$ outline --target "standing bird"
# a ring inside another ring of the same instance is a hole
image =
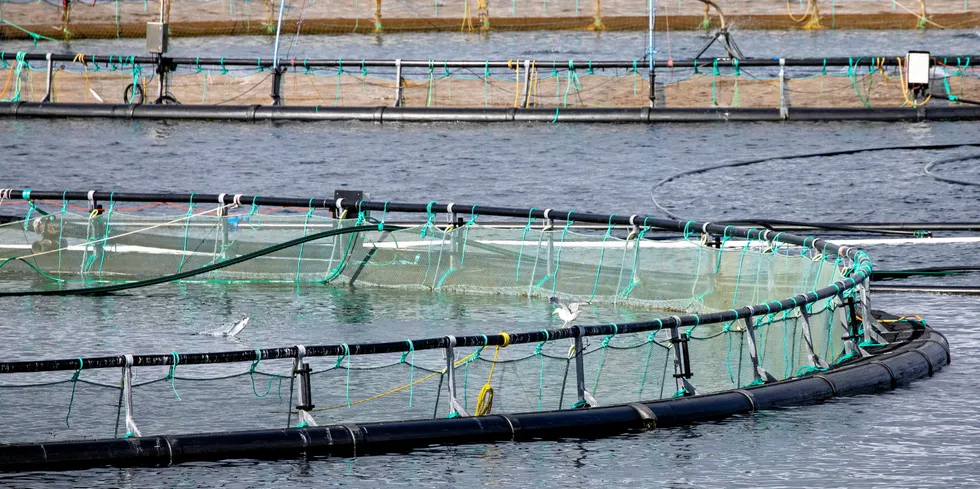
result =
[[[563,304],[558,297],[554,296],[550,298],[550,302],[557,306],[553,313],[558,315],[560,319],[564,321],[563,327],[567,327],[572,322],[579,317],[582,311],[582,307],[591,304],[591,302],[586,302]]]

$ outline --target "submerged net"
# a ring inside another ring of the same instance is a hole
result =
[[[367,66],[363,60],[340,60],[336,67],[309,66],[306,59],[293,59],[282,78],[280,91],[284,105],[328,107],[372,107],[396,105],[421,108],[458,107],[500,108],[513,107],[564,108],[649,107],[650,87],[647,63],[641,58],[614,68],[598,68],[589,60],[567,61],[521,60],[515,58],[502,67],[488,62],[469,67],[453,67],[451,62],[433,60],[422,66],[393,67]],[[789,66],[781,72],[778,66],[743,67],[737,60],[720,59],[704,60],[692,67],[657,68],[656,75],[657,107],[731,108],[826,107],[878,108],[925,105],[959,105],[958,98],[976,99],[980,88],[979,70],[971,58],[935,58],[931,75],[932,91],[951,100],[915,99],[906,86],[902,58],[851,58],[841,66],[827,66],[827,60],[814,66]],[[17,60],[18,53],[0,54],[0,100],[41,102],[47,94],[49,102],[78,103],[151,103],[157,98],[158,78],[154,64],[141,64],[132,56],[77,55],[74,62],[55,62],[49,94],[44,61]],[[198,63],[177,65],[168,75],[167,95],[184,104],[243,105],[272,103],[274,72],[259,58],[253,66],[206,64]]]
[[[348,0],[341,2],[309,0],[286,0],[283,15],[283,32],[309,34],[373,33],[432,30],[487,33],[496,30],[590,29],[594,31],[648,28],[649,0],[541,1],[517,0],[493,2],[487,0],[421,1]],[[892,29],[897,28],[962,28],[975,26],[978,21],[978,7],[972,1],[916,0],[866,0],[862,2],[847,2],[836,0],[770,0],[720,3],[728,23],[749,29],[828,28]],[[78,37],[142,37],[145,33],[145,22],[159,20],[160,1],[121,0],[63,1],[1,0],[0,37],[30,38],[32,34],[59,39]],[[274,0],[177,0],[164,3],[164,16],[171,24],[171,34],[177,36],[232,35],[269,35],[275,32],[280,3]],[[705,29],[719,27],[719,14],[698,0],[657,0],[658,27],[662,29]]]
[[[107,208],[87,213],[68,202],[31,201],[26,209],[3,203],[0,211],[16,208],[25,213],[0,226],[0,275],[7,296],[33,291],[94,290],[107,284],[130,284],[256,255],[240,263],[184,279],[214,282],[316,282],[333,285],[439,291],[443,293],[524,296],[545,304],[548,297],[635,309],[638,315],[665,319],[583,328],[580,348],[575,348],[573,329],[545,329],[524,334],[489,334],[450,340],[383,338],[392,343],[277,349],[191,355],[173,352],[169,355],[0,363],[0,406],[5,442],[271,428],[312,422],[323,424],[551,410],[665,398],[730,389],[801,375],[855,355],[855,348],[874,348],[867,338],[874,325],[865,295],[853,285],[864,281],[871,264],[812,237],[792,245],[787,235],[724,227],[715,241],[703,232],[709,225],[690,221],[670,234],[639,219],[631,229],[613,224],[616,216],[606,216],[609,226],[577,227],[573,214],[530,217],[522,224],[481,216],[476,205],[446,224],[439,221],[431,203],[421,223],[392,225],[388,214],[338,210],[335,219],[313,204],[306,210],[273,206],[194,203],[192,198],[181,214],[165,215],[174,203],[135,204],[111,201]],[[328,231],[339,233],[262,255],[271,246]],[[312,394],[311,405],[296,410],[304,383]],[[313,369],[307,378],[303,373],[304,362]],[[829,294],[816,294],[836,282]]]

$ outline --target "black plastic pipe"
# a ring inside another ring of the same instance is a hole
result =
[[[899,57],[904,60],[905,53],[896,55],[814,58],[783,58],[784,67],[800,67],[897,66]],[[366,67],[396,67],[396,59],[301,59],[295,58],[280,58],[278,65],[287,68],[300,69],[326,67],[347,67],[351,69]],[[163,57],[162,62],[169,65],[273,68],[275,64],[271,58],[169,57]],[[507,60],[399,60],[402,67],[417,68],[515,68],[521,61]],[[596,69],[633,69],[640,60],[566,60],[535,60],[535,66],[542,69],[566,69],[571,66],[579,70]],[[134,56],[91,54],[84,54],[85,62],[123,67],[134,64],[157,64],[157,58],[150,56]],[[711,67],[717,59],[720,67],[731,67],[735,65],[731,58],[702,58],[698,59],[657,60],[654,68],[678,68]],[[967,67],[971,60],[980,60],[980,55],[931,55],[932,65],[939,63]],[[739,67],[780,67],[780,58],[750,58],[737,61]],[[56,62],[75,62],[77,54],[52,54],[51,59]],[[47,53],[28,53],[23,57],[27,62],[47,61]],[[17,52],[1,52],[0,60],[11,62],[16,60]],[[639,68],[649,68],[644,61]]]
[[[392,122],[475,122],[611,123],[722,122],[775,122],[783,120],[777,108],[477,108],[371,107],[269,106],[260,105],[240,106],[144,104],[140,105],[75,103],[0,102],[0,117],[49,118],[91,118],[168,120],[284,121],[333,121]],[[789,113],[788,121],[951,121],[980,120],[980,106],[959,106],[955,107],[881,108],[794,108]]]

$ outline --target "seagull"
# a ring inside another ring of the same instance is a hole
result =
[[[556,305],[556,308],[552,314],[557,314],[560,319],[564,321],[563,327],[567,327],[572,322],[581,314],[583,306],[590,305],[592,302],[586,302],[563,304],[558,297],[554,296],[550,298],[550,303]]]

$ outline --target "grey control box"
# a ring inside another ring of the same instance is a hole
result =
[[[148,52],[152,54],[163,54],[167,52],[168,46],[168,36],[169,26],[167,23],[155,22],[148,22],[146,32],[146,43]]]

